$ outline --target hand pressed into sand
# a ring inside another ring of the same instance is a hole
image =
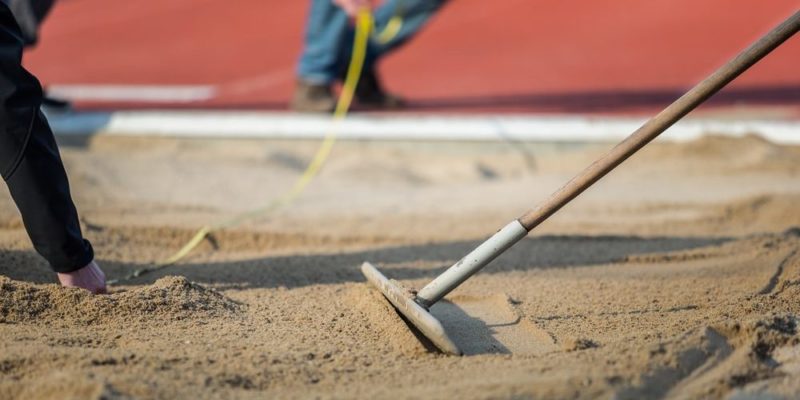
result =
[[[106,287],[106,280],[104,274],[95,261],[92,261],[85,267],[69,273],[58,273],[58,278],[63,287],[74,287],[86,289],[94,294],[104,294],[107,292]]]

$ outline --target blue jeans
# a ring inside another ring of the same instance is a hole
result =
[[[305,35],[305,44],[299,62],[297,72],[298,76],[305,81],[317,84],[331,84],[343,75],[349,61],[354,35],[354,29],[347,14],[330,0],[312,0]],[[403,24],[398,33],[386,43],[380,43],[372,38],[368,46],[365,70],[370,70],[381,57],[405,43],[420,30],[435,12],[443,5],[446,0],[387,0],[374,11],[375,25],[378,32],[382,31],[394,15],[402,16]]]

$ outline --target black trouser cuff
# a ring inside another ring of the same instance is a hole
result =
[[[73,248],[58,249],[46,255],[42,250],[37,249],[44,258],[47,259],[54,271],[60,273],[67,273],[75,271],[86,266],[94,260],[94,253],[93,248],[90,242],[86,240],[82,240],[78,245]]]

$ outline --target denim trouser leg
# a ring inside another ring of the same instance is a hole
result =
[[[340,66],[341,52],[346,43],[352,35],[348,16],[342,9],[333,4],[332,0],[312,0],[306,27],[304,48],[299,61],[297,72],[298,76],[304,80],[317,84],[329,84],[336,80]]]
[[[404,44],[420,30],[429,20],[444,4],[447,0],[387,0],[382,6],[375,10],[374,14],[376,29],[379,32],[386,28],[391,18],[398,14],[402,19],[402,24],[400,30],[386,43],[378,43],[375,39],[371,40],[368,57],[370,62],[375,62],[384,55],[398,48]]]
[[[302,79],[314,83],[330,83],[341,77],[349,61],[354,33],[353,27],[346,13],[330,0],[312,0],[306,31],[305,44],[298,67],[298,74]],[[384,29],[394,15],[400,15],[403,19],[403,23],[398,33],[388,43],[378,43],[374,38],[370,41],[365,68],[370,69],[381,57],[402,45],[423,27],[433,14],[444,4],[446,0],[388,0],[374,12],[376,28],[379,32]]]

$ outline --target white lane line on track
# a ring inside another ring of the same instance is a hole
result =
[[[646,118],[620,117],[510,115],[351,114],[346,120],[340,121],[336,129],[341,139],[362,140],[452,140],[488,141],[507,140],[601,142],[613,142],[625,138],[645,122]],[[285,112],[198,111],[134,111],[55,113],[48,116],[56,133],[61,135],[78,134],[227,138],[265,138],[320,139],[334,126],[329,116],[301,114]],[[732,136],[741,136],[751,133],[758,134],[775,143],[800,144],[800,120],[786,119],[721,119],[690,117],[677,123],[662,135],[663,139],[677,141],[690,140],[709,133]]]

